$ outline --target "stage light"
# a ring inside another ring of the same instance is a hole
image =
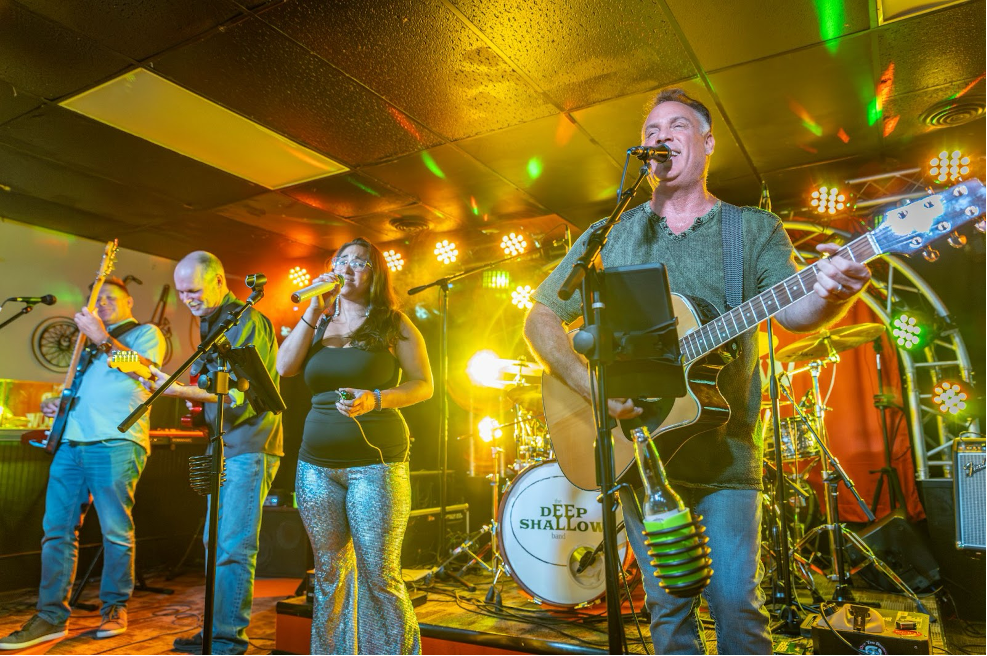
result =
[[[527,250],[528,243],[523,235],[512,232],[508,235],[503,236],[500,245],[506,256],[511,257],[522,254]]]
[[[482,287],[489,289],[507,289],[510,284],[510,276],[509,272],[501,270],[487,270],[483,271],[482,282]]]
[[[397,272],[402,270],[404,265],[404,260],[401,254],[392,249],[382,253],[389,270],[393,272]]]
[[[309,285],[311,277],[305,268],[296,266],[289,270],[288,276],[291,283],[298,287],[305,287]]]
[[[512,292],[512,304],[522,310],[526,310],[533,307],[533,303],[530,297],[533,292],[533,290],[530,285],[525,285],[519,286]]]
[[[458,253],[455,243],[444,240],[437,242],[433,252],[440,263],[449,264],[456,261]]]
[[[964,390],[959,383],[948,381],[944,381],[939,383],[934,389],[933,402],[942,414],[958,415],[964,411],[967,407],[968,394]]]
[[[923,313],[909,310],[905,310],[895,314],[892,321],[892,335],[897,345],[909,351],[916,350],[923,348],[931,341],[933,328],[932,324]]]
[[[483,442],[491,442],[496,439],[502,437],[503,433],[502,429],[498,421],[492,417],[486,416],[481,419],[478,423],[477,431],[480,438]]]
[[[970,157],[964,156],[958,149],[951,153],[944,151],[940,152],[938,156],[930,161],[930,168],[929,173],[934,178],[937,183],[943,183],[957,181],[969,173],[969,169]]]
[[[484,387],[500,387],[500,376],[502,367],[500,358],[494,351],[487,349],[476,352],[468,361],[466,367],[466,372],[468,377],[473,384]]]
[[[828,214],[832,215],[847,208],[847,196],[839,192],[838,188],[823,186],[811,193],[810,205],[820,214]]]

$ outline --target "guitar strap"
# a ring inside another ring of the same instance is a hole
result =
[[[724,286],[727,305],[728,309],[735,308],[743,302],[743,243],[742,212],[741,208],[722,201],[721,226],[723,248]]]

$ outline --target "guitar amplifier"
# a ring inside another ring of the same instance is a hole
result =
[[[958,438],[953,441],[953,482],[955,505],[956,547],[960,549],[983,551],[987,548],[987,498],[987,451],[984,438]]]

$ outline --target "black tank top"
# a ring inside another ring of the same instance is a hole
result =
[[[318,331],[318,339],[309,352],[304,369],[304,378],[312,393],[312,408],[306,419],[299,459],[319,466],[337,468],[406,461],[409,448],[409,431],[401,414],[396,408],[374,411],[352,418],[343,415],[335,407],[337,389],[345,387],[368,390],[392,388],[399,383],[400,369],[396,357],[386,350],[368,351],[354,347],[334,348],[324,346],[321,341],[322,331]]]

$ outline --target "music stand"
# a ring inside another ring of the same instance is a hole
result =
[[[607,389],[607,369],[619,355],[645,353],[647,344],[657,347],[668,329],[674,328],[674,321],[669,316],[664,323],[653,323],[644,330],[624,331],[617,337],[610,330],[607,292],[597,261],[610,230],[615,225],[647,175],[647,167],[642,166],[635,182],[620,194],[618,203],[607,220],[591,231],[585,243],[584,251],[577,259],[557,294],[562,301],[568,300],[580,287],[584,322],[573,341],[574,348],[588,358],[590,365],[590,379],[597,430],[596,449],[597,476],[602,494],[602,519],[608,629],[608,644],[610,653],[621,653],[625,644],[619,596],[616,519],[613,497],[616,492],[611,429],[612,422],[606,400],[612,396]],[[657,287],[659,298],[667,298],[667,278],[662,275],[661,279],[665,287],[664,293]],[[674,393],[679,383],[674,377],[669,391]],[[655,390],[661,386],[660,381],[654,380]],[[613,352],[615,342],[618,346],[618,353]],[[618,288],[615,282],[611,282],[610,287]],[[675,338],[675,350],[679,346]],[[660,335],[655,339],[654,331]],[[682,377],[680,361],[678,365]]]
[[[257,403],[278,415],[286,406],[256,350],[251,346],[234,349],[225,334],[239,322],[245,311],[263,298],[267,278],[262,274],[251,274],[246,277],[245,285],[253,290],[244,304],[228,314],[199,345],[195,352],[157,389],[117,427],[120,432],[125,432],[149,410],[152,403],[199,360],[205,361],[211,354],[216,357],[217,369],[199,377],[198,386],[215,395],[217,410],[210,442],[211,454],[190,458],[190,485],[199,493],[209,496],[209,514],[207,548],[206,581],[202,635],[202,654],[212,654],[212,628],[214,611],[219,494],[221,483],[225,479],[223,449],[224,397],[229,394],[231,378],[236,382],[236,388],[246,393],[252,405],[259,413]]]

